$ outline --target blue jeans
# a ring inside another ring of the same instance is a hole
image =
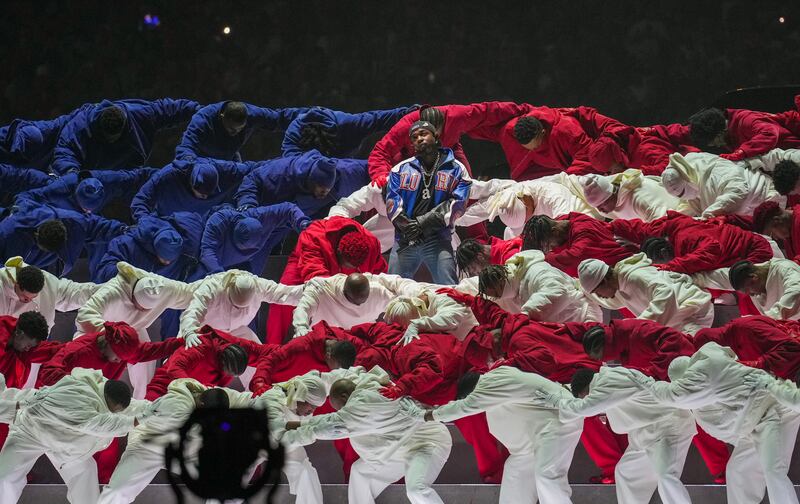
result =
[[[457,283],[455,260],[449,235],[447,239],[437,238],[432,238],[422,243],[411,246],[406,246],[398,251],[400,245],[396,243],[390,254],[388,272],[406,278],[413,278],[423,262],[431,274],[434,283],[446,285],[452,285]]]

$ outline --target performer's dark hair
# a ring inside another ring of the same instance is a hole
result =
[[[672,246],[666,238],[662,237],[649,237],[642,242],[640,250],[648,256],[653,262],[657,263],[671,261],[674,257],[674,251]]]
[[[516,140],[521,144],[527,144],[544,130],[544,125],[536,118],[532,116],[525,116],[520,118],[519,118],[514,127],[513,133]]]
[[[583,393],[589,391],[590,384],[597,371],[587,368],[579,368],[572,376],[570,384],[571,391],[574,397],[578,397]]]
[[[728,277],[729,275],[729,281],[734,290],[740,290],[743,286],[746,279],[755,272],[755,267],[753,263],[747,260],[743,260],[735,263],[730,267]]]
[[[44,273],[37,267],[28,265],[18,270],[16,276],[16,282],[18,287],[22,290],[29,293],[39,293],[43,289],[44,283]]]
[[[246,123],[248,116],[247,106],[243,102],[235,101],[229,101],[223,107],[222,112],[227,120],[234,124],[241,125]]]
[[[522,234],[523,239],[522,250],[530,250],[532,249],[543,250],[544,243],[550,238],[555,222],[554,220],[544,215],[534,215],[525,224]]]
[[[476,387],[481,375],[478,373],[470,370],[460,377],[457,383],[457,389],[456,400],[462,399],[468,396]]]
[[[104,109],[98,114],[98,124],[99,130],[105,137],[112,137],[120,134],[124,127],[126,120],[125,112],[123,111],[121,107],[115,105]]]
[[[314,122],[306,124],[302,127],[298,144],[305,151],[315,149],[325,156],[332,157],[336,146],[336,133],[321,123]]]
[[[783,160],[776,164],[773,174],[773,182],[776,191],[782,195],[787,195],[794,190],[800,177],[800,165],[792,160]]]
[[[604,348],[606,336],[605,327],[598,325],[590,328],[582,335],[582,342],[584,350],[587,354],[595,353],[602,350]]]
[[[103,389],[104,396],[124,408],[126,408],[130,405],[132,393],[129,385],[119,380],[108,379],[106,382]]]
[[[16,329],[28,336],[40,342],[47,339],[49,332],[47,321],[41,313],[37,311],[29,311],[21,313],[17,320]]]
[[[429,106],[421,108],[419,116],[420,120],[429,122],[435,127],[440,130],[443,126],[445,121],[445,116],[443,112],[439,109],[432,106]]]
[[[696,113],[689,118],[689,129],[692,142],[695,146],[704,150],[708,150],[710,143],[722,132],[726,131],[726,118],[724,112],[717,108],[707,108]]]
[[[204,408],[228,409],[230,406],[230,399],[227,393],[222,388],[214,387],[215,388],[210,388],[202,392],[199,397],[199,404]]]
[[[339,363],[340,367],[346,369],[351,367],[354,365],[357,354],[357,350],[353,343],[346,341],[337,341],[333,346],[331,352],[331,357]]]
[[[484,268],[478,275],[478,291],[479,295],[484,295],[489,288],[497,286],[501,280],[507,279],[508,271],[504,265],[491,265]]]
[[[483,254],[483,245],[475,239],[469,238],[460,243],[456,250],[456,264],[460,272],[461,271],[465,271],[469,266],[479,255]]]
[[[221,364],[236,376],[238,376],[246,370],[248,362],[248,354],[242,347],[237,344],[230,344],[224,349],[220,355]]]
[[[58,251],[67,242],[67,230],[63,222],[58,219],[49,219],[40,224],[37,228],[36,239],[37,244],[45,250],[51,252]]]

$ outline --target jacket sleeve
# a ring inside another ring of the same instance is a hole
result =
[[[509,354],[505,361],[505,365],[516,367],[523,371],[536,373],[546,377],[548,377],[559,370],[563,366],[555,361],[554,357],[548,349],[538,346],[530,346],[518,351]]]
[[[754,130],[752,136],[745,141],[733,152],[729,154],[724,154],[720,156],[733,161],[738,161],[763,154],[777,147],[780,134],[780,126],[768,118],[763,118],[759,119],[754,119],[751,124],[751,128]]]
[[[104,185],[108,200],[122,198],[126,199],[135,196],[143,185],[154,175],[160,170],[146,167],[130,170],[101,172],[102,176],[101,180]]]
[[[306,281],[319,276],[327,277],[333,274],[327,267],[324,259],[319,249],[319,245],[315,243],[311,244],[307,243],[309,239],[304,232],[298,240],[296,249],[299,253],[300,260],[298,262],[301,277]]]
[[[618,237],[635,244],[638,246],[648,237],[655,236],[653,227],[639,219],[615,219],[609,223],[613,234]]]
[[[109,219],[93,214],[88,216],[89,226],[86,238],[86,243],[105,243],[110,241],[124,232],[128,226],[118,220]]]
[[[342,137],[347,138],[363,138],[375,132],[388,130],[393,126],[404,116],[414,109],[410,107],[401,107],[393,109],[368,111],[360,113],[353,113],[337,112],[337,119],[338,127]]]
[[[213,115],[209,115],[211,109],[199,108],[191,118],[188,125],[183,134],[180,143],[176,146],[175,155],[175,159],[184,160],[193,160],[199,157],[198,148],[202,141],[202,133],[206,131],[210,126],[209,122],[213,120]]]
[[[310,332],[312,323],[312,315],[319,303],[319,299],[322,294],[323,284],[322,286],[323,279],[311,279],[306,285],[293,313],[292,324],[295,330],[295,337],[300,337]]]
[[[182,349],[171,356],[169,370],[170,378],[173,380],[181,378],[193,378],[192,372],[198,365],[206,357],[204,353],[210,351],[210,343],[205,341],[199,346],[188,349]]]
[[[184,338],[189,335],[194,333],[204,325],[204,321],[207,313],[209,303],[212,301],[215,295],[214,285],[208,281],[194,291],[192,300],[180,316],[180,327],[179,334]]]
[[[401,175],[400,177],[400,171],[393,168],[389,174],[388,181],[386,187],[386,194],[385,199],[387,203],[387,215],[390,220],[393,221],[401,214],[408,215],[403,205],[403,200],[399,192]]]
[[[94,283],[79,283],[65,278],[57,279],[58,283],[56,301],[56,309],[59,311],[71,311],[79,308],[98,290],[100,286]]]
[[[103,315],[104,307],[119,294],[115,288],[115,282],[111,284],[107,282],[99,287],[98,289],[78,310],[75,322],[78,330],[84,333],[88,333],[102,330],[105,322]]]
[[[194,114],[200,107],[199,103],[191,100],[163,98],[155,100],[150,103],[153,124],[159,129],[172,127],[190,120]]]
[[[221,264],[217,253],[222,249],[226,236],[227,229],[225,220],[218,214],[213,214],[208,220],[205,225],[200,246],[200,263],[205,267],[206,275],[220,272],[224,270]]]
[[[456,220],[464,214],[469,198],[472,181],[465,167],[462,165],[456,185],[452,193],[452,203],[450,207],[449,214],[445,216],[445,222],[454,225]]]
[[[273,304],[289,305],[296,306],[302,296],[304,285],[285,285],[268,279],[260,278],[256,278],[258,289],[258,294],[262,302]]]
[[[47,174],[35,169],[15,167],[10,165],[0,164],[0,187],[6,192],[19,195],[18,197],[24,197],[20,193],[44,187],[57,180]]]
[[[165,167],[154,174],[141,186],[133,198],[131,204],[131,211],[133,218],[137,221],[146,215],[157,214],[156,210],[159,186],[162,178],[165,178],[171,168]]]
[[[564,397],[559,403],[560,417],[564,420],[569,420],[579,417],[585,417],[594,416],[603,413],[618,404],[630,399],[631,395],[637,392],[638,388],[632,383],[623,384],[620,380],[614,380],[613,384],[608,381],[603,380],[601,375],[592,387],[588,395],[581,399]],[[632,370],[629,372],[636,372]]]
[[[274,109],[249,105],[247,106],[248,114],[248,121],[252,121],[253,124],[260,128],[275,131],[284,131],[293,120],[299,115],[307,111],[307,108],[284,108]]]
[[[402,151],[405,146],[410,145],[408,138],[408,129],[413,121],[404,116],[375,144],[368,158],[368,169],[371,180],[375,180],[382,176],[387,176],[393,167],[403,159]]]
[[[97,437],[121,437],[125,435],[134,428],[134,417],[123,414],[113,413],[99,413],[87,421],[79,424],[71,424],[69,427],[88,436]]]
[[[130,363],[146,362],[154,360],[166,358],[173,354],[178,349],[183,347],[185,343],[181,338],[170,338],[160,342],[141,342],[134,360]]]
[[[670,316],[677,311],[677,301],[670,285],[660,282],[651,284],[648,289],[650,296],[649,303],[647,307],[637,318],[655,321],[663,325],[669,325],[674,320],[670,320]]]
[[[262,166],[253,170],[244,177],[235,196],[236,204],[238,208],[247,207],[255,207],[259,206],[259,196],[261,187],[264,182],[262,175],[262,171],[266,165]]]
[[[31,363],[44,363],[49,361],[62,347],[62,343],[54,341],[45,341],[40,343],[33,349],[29,351],[31,355],[27,355]]]
[[[783,405],[795,411],[800,411],[800,391],[794,383],[790,380],[775,380],[768,386],[768,390],[775,399]]]
[[[59,175],[64,175],[71,171],[76,171],[80,170],[85,159],[84,143],[89,142],[85,130],[88,128],[86,115],[89,111],[79,113],[68,122],[61,131],[54,150],[53,161],[51,167],[54,172]]]
[[[668,376],[668,369],[671,362],[676,358],[682,355],[685,347],[686,336],[681,332],[675,329],[668,327],[660,327],[657,339],[657,350],[651,359],[649,367],[644,370],[645,374],[656,377],[660,379],[666,379]]]
[[[796,317],[800,311],[800,274],[791,269],[781,266],[785,270],[784,291],[782,295],[774,305],[768,309],[765,315],[771,318],[779,320],[790,320]]]
[[[248,210],[247,214],[256,218],[261,222],[263,226],[276,228],[286,224],[298,233],[302,230],[300,225],[310,220],[295,203],[285,202],[276,204],[260,207],[252,210]]]
[[[339,199],[335,205],[329,210],[328,217],[339,216],[349,218],[354,218],[365,212],[376,209],[379,204],[385,205],[381,196],[381,189],[371,184],[369,184],[343,198]]]

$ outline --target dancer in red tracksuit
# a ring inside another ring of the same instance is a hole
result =
[[[696,333],[693,342],[698,349],[708,342],[714,342],[732,349],[743,364],[770,372],[779,378],[795,380],[800,369],[800,323],[796,321],[782,321],[758,315],[734,319],[721,327],[702,329]]]
[[[380,322],[358,325],[347,331],[355,336],[371,339],[375,345],[361,353],[355,363],[369,369],[377,364],[395,377],[393,387],[384,388],[381,393],[392,400],[408,395],[430,406],[444,405],[455,398],[458,380],[467,370],[485,367],[491,350],[475,340],[471,332],[462,343],[450,334],[425,333],[408,345],[402,346],[397,345],[405,333],[405,328]],[[502,470],[506,455],[500,452],[497,441],[489,431],[486,417],[484,413],[458,419],[454,423],[466,440],[474,449],[478,470],[485,482],[498,483],[502,477]]]
[[[676,330],[649,320],[637,319],[610,320],[608,325],[593,323],[567,323],[566,327],[574,339],[581,342],[589,356],[604,361],[619,361],[621,365],[637,369],[648,375],[660,380],[667,380],[670,361],[680,356],[691,356],[695,351],[695,345],[689,336]],[[718,482],[722,480],[729,457],[726,444],[710,436],[698,426],[698,433],[693,440],[711,473]]]
[[[300,285],[315,277],[326,277],[341,273],[349,274],[354,272],[369,273],[382,273],[387,271],[388,266],[381,254],[381,247],[378,239],[357,222],[351,219],[336,216],[326,219],[315,221],[299,235],[297,243],[288,260],[280,280],[283,285]],[[271,305],[267,325],[267,343],[278,344],[283,342],[291,325],[293,307],[282,305]]]
[[[778,203],[770,201],[761,204],[755,211],[753,217],[753,230],[758,233],[766,234],[780,243],[787,259],[800,263],[800,204],[783,210]]]
[[[734,161],[737,161],[764,154],[775,148],[792,149],[800,147],[800,136],[783,126],[780,122],[786,122],[785,118],[777,119],[778,115],[768,113],[743,109],[722,109],[710,108],[697,113],[689,118],[689,128],[692,144],[704,151],[722,152],[721,157]]]
[[[512,179],[520,181],[533,179],[562,172],[579,175],[598,172],[590,163],[588,150],[595,138],[603,131],[624,127],[621,123],[600,114],[594,109],[587,107],[567,108],[531,107],[528,112],[505,122],[492,125],[487,124],[467,134],[472,138],[496,142],[502,147],[510,167]]]
[[[581,261],[591,258],[600,260],[612,267],[619,261],[637,253],[633,247],[621,245],[616,240],[608,223],[583,214],[573,212],[555,219],[540,215],[534,216],[526,223],[523,233],[523,250],[537,249],[545,252],[545,259],[548,263],[572,276],[577,278],[577,269]]]
[[[206,325],[201,328],[198,333],[202,344],[191,348],[181,348],[175,351],[165,364],[157,370],[147,388],[146,399],[151,401],[166,394],[169,383],[178,378],[192,378],[209,387],[226,386],[249,366],[255,367],[258,361],[277,348],[277,345],[264,345],[230,335]]]
[[[483,244],[473,239],[468,239],[461,242],[458,247],[455,254],[456,263],[459,271],[471,276],[475,276],[488,265],[503,265],[508,259],[521,250],[522,244],[522,237],[517,237],[507,240],[503,240],[496,237],[491,237],[488,245]]]

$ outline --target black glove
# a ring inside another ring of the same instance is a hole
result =
[[[423,237],[428,238],[436,235],[439,231],[445,227],[444,216],[435,211],[431,211],[417,218],[418,225],[423,236]]]
[[[411,219],[401,213],[393,222],[400,238],[400,243],[411,244],[417,241],[421,238],[421,229],[419,223],[416,219]]]

